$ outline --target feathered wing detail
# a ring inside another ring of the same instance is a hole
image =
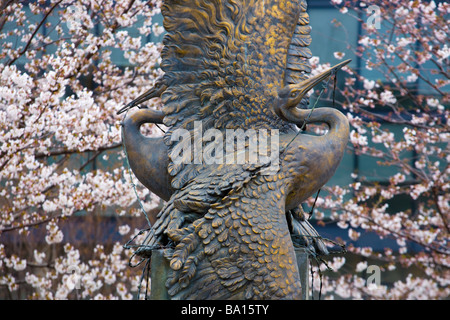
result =
[[[308,249],[308,250],[311,255],[318,256],[328,255],[329,253],[328,249],[326,245],[322,239],[323,239],[309,222],[301,206],[299,206],[296,210],[292,210],[286,213],[291,225],[291,230],[292,238],[294,245]]]
[[[233,190],[239,190],[243,188],[245,184],[258,175],[262,165],[215,165],[210,167],[211,170],[202,172],[193,178],[182,189],[177,190],[158,215],[157,220],[153,228],[154,232],[152,235],[153,239],[145,241],[147,245],[155,244],[159,241],[166,235],[175,230],[181,229],[198,218],[203,217],[208,211],[212,205],[224,197]],[[176,242],[177,239],[169,239]]]
[[[285,78],[286,84],[295,84],[305,80],[308,78],[308,74],[311,73],[311,68],[309,60],[312,56],[311,50],[309,48],[312,39],[310,34],[311,30],[311,26],[309,24],[309,16],[307,12],[307,4],[306,0],[300,0],[300,7],[301,9],[295,30],[289,47],[287,59]],[[299,106],[301,108],[307,108],[309,101],[308,97],[304,97]]]
[[[176,247],[167,255],[171,268],[166,285],[171,299],[293,299],[300,298],[301,291],[295,254],[286,221],[283,202],[285,201],[280,192],[281,185],[275,177],[260,176],[241,180],[242,187],[233,188],[227,195],[210,206],[205,215],[186,227],[169,231],[169,237],[177,242]],[[265,201],[260,201],[263,196]]]
[[[201,133],[211,128],[217,128],[221,130],[241,128],[277,128],[283,133],[295,130],[293,125],[287,123],[276,116],[271,107],[272,100],[277,93],[277,89],[285,85],[285,73],[289,47],[302,10],[299,0],[290,1],[274,0],[259,1],[255,0],[165,0],[162,9],[166,32],[161,67],[165,73],[164,82],[168,87],[162,95],[165,116],[164,123],[170,128],[165,135],[165,141],[169,148],[169,156],[173,159],[176,155],[174,150],[177,145],[189,142],[173,139],[173,133],[179,129],[186,129],[193,137],[196,121],[201,121]],[[203,169],[199,165],[186,165],[186,161],[177,162],[173,161],[169,167],[169,173],[174,177],[172,181],[173,186],[178,189]]]
[[[285,186],[284,175],[263,176],[259,171],[264,167],[255,165],[221,165],[208,172],[204,171],[190,181],[171,198],[161,212],[154,227],[155,231],[145,244],[151,246],[162,241],[175,246],[166,250],[165,255],[169,262],[170,268],[166,286],[171,299],[293,299],[300,298],[301,289],[294,250],[285,214]]]

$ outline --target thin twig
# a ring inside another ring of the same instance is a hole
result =
[[[48,17],[52,12],[62,1],[63,0],[61,0],[59,1],[53,5],[45,15],[36,28],[28,41],[26,45],[22,51],[20,51],[18,56],[14,57],[11,61],[8,62],[8,66],[10,66],[20,57],[26,52],[31,44],[32,41],[40,28],[44,23]]]
[[[56,216],[50,217],[49,217],[43,220],[32,223],[22,225],[18,226],[7,227],[3,228],[0,229],[0,233],[5,232],[21,229],[28,227],[31,227],[43,224],[48,222],[54,219],[58,219],[62,217],[63,215],[62,213]]]
[[[107,150],[115,149],[116,148],[121,147],[121,144],[114,144],[112,145],[103,147],[99,147],[99,148],[94,150],[92,149],[82,151],[78,150],[70,150],[62,149],[50,151],[49,153],[39,153],[35,155],[35,158],[38,159],[47,157],[52,156],[64,155],[71,154],[80,154],[88,152],[101,152]]]

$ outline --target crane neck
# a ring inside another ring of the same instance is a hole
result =
[[[163,123],[164,114],[162,111],[150,109],[140,109],[135,112],[129,115],[127,115],[123,123],[123,129],[125,141],[131,144],[135,144],[131,141],[138,140],[140,141],[148,139],[140,131],[140,127],[144,124],[148,123],[161,124]]]
[[[311,110],[300,109],[296,108],[292,108],[289,113],[285,114],[287,120],[299,126],[303,126],[304,122],[309,123],[325,123],[328,125],[329,129],[328,133],[324,136],[332,135],[343,138],[346,142],[348,140],[349,128],[348,118],[336,109],[324,107],[315,109],[311,113]]]
[[[169,162],[168,155],[168,149],[163,140],[163,137],[146,137],[140,131],[140,127],[146,123],[156,123],[161,124],[165,114],[159,111],[148,109],[140,109],[126,117],[123,124],[123,143],[126,149],[129,164],[133,172],[141,183],[154,193],[166,201],[170,198],[174,191],[171,187],[171,178],[167,171]]]

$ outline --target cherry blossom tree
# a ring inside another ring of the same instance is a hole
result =
[[[164,29],[152,20],[160,13],[159,1],[111,1],[83,0],[21,1],[0,1],[0,240],[0,298],[62,299],[89,298],[99,299],[132,298],[138,291],[140,273],[127,266],[132,252],[122,247],[139,228],[146,227],[132,184],[137,183],[136,191],[146,211],[159,205],[159,200],[130,177],[121,145],[121,117],[115,116],[119,107],[151,86],[154,79],[162,73],[158,67],[161,45],[148,41],[150,36],[158,37]],[[105,244],[105,232],[95,229],[96,220],[92,216],[115,215],[119,228],[111,231],[119,237],[109,246]],[[76,240],[73,228],[83,228],[83,241]],[[101,232],[87,244],[88,234]],[[82,224],[74,224],[80,216],[85,217]],[[146,134],[155,134],[151,127]]]
[[[40,0],[34,1],[2,0],[0,7],[0,299],[131,299],[144,292],[150,279],[141,278],[141,269],[129,267],[128,263],[138,264],[130,249],[122,247],[148,223],[137,201],[138,196],[147,214],[157,210],[160,200],[139,184],[129,171],[121,144],[120,116],[115,115],[118,109],[150,87],[161,73],[159,68],[161,43],[148,41],[164,31],[155,21],[161,1]],[[331,0],[342,13],[360,21],[364,32],[357,45],[348,44],[348,52],[335,52],[337,60],[354,56],[361,62],[358,68],[345,68],[338,76],[343,85],[336,86],[336,100],[331,93],[324,101],[333,102],[346,113],[352,126],[348,151],[376,163],[379,169],[377,180],[358,171],[351,172],[352,183],[324,188],[317,200],[314,215],[319,224],[337,223],[353,242],[346,245],[347,254],[328,258],[327,265],[313,266],[313,290],[326,298],[362,299],[436,299],[449,297],[450,265],[449,230],[450,226],[449,163],[450,114],[448,110],[449,4],[430,1],[382,0],[355,1]],[[372,232],[379,240],[392,239],[396,245],[379,251],[371,247],[358,245],[358,238]],[[382,273],[381,284],[368,283],[366,272],[370,265],[378,265]],[[380,10],[380,28],[368,22],[367,10],[373,4]],[[406,270],[405,276],[388,285],[383,282],[383,275],[398,269]],[[104,215],[115,219],[114,230],[105,230],[101,224]],[[315,57],[311,61],[315,73],[328,66]],[[406,200],[411,206],[399,209],[393,204]],[[159,130],[147,126],[147,134],[159,135]],[[148,106],[158,108],[160,103],[154,100]],[[356,264],[350,262],[349,255],[358,257]],[[338,16],[332,23],[342,29]]]

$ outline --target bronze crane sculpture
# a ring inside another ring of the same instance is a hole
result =
[[[162,7],[166,32],[161,67],[165,73],[156,86],[119,111],[124,111],[146,100],[161,95],[163,111],[141,109],[126,117],[123,125],[124,143],[132,170],[143,184],[167,202],[159,214],[153,229],[137,253],[149,258],[154,247],[164,247],[164,254],[170,266],[166,287],[170,299],[296,299],[301,297],[300,279],[293,244],[304,246],[317,255],[327,254],[328,250],[299,207],[332,177],[343,156],[349,133],[348,119],[336,109],[319,108],[312,111],[303,109],[307,103],[306,92],[349,62],[344,62],[314,77],[308,78],[310,51],[309,19],[305,0],[164,0]],[[183,153],[184,162],[178,161],[180,147],[188,144],[203,147],[206,141],[196,141],[198,122],[202,133],[212,128],[221,132],[243,129],[279,131],[279,168],[271,174],[261,174],[266,164],[249,162],[241,163],[213,163],[196,162],[192,153]],[[169,128],[161,139],[145,137],[139,131],[141,124],[148,123],[163,123]],[[324,136],[302,134],[297,128],[306,122],[311,123],[326,123],[330,129]],[[189,133],[189,139],[173,139],[180,130]]]

